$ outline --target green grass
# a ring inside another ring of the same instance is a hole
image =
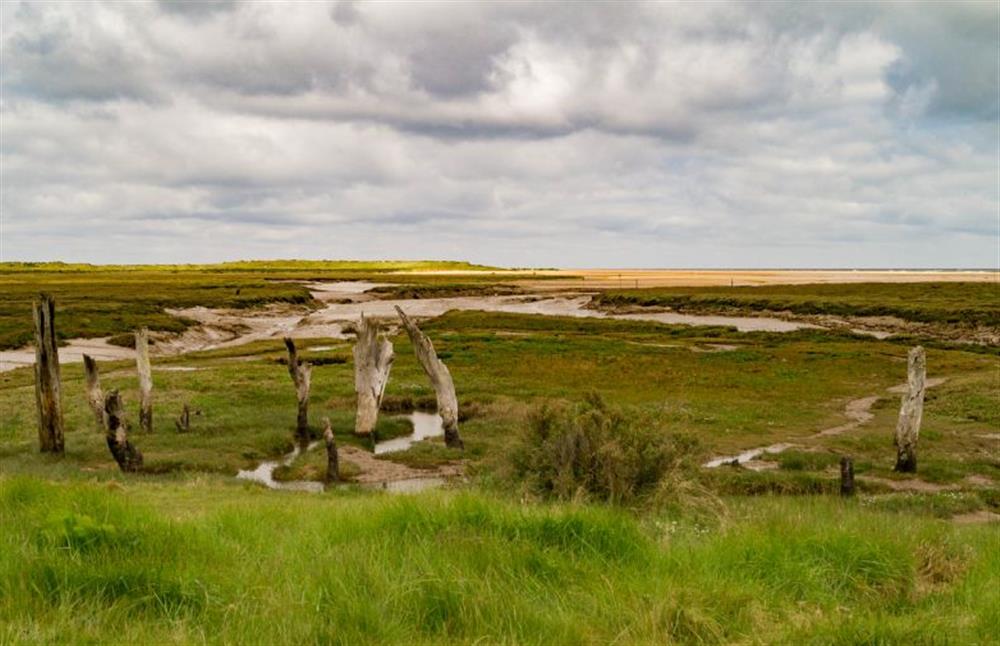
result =
[[[881,394],[873,422],[847,435],[822,439],[817,448],[853,455],[860,468],[870,462],[873,474],[886,474],[891,467],[891,440],[898,400],[885,389],[904,380],[906,347],[876,340],[812,333],[756,334],[628,321],[559,318],[474,312],[453,312],[423,325],[454,376],[462,410],[473,414],[461,424],[469,459],[483,470],[493,470],[492,459],[506,452],[531,407],[546,401],[576,402],[593,390],[607,400],[653,416],[666,428],[697,437],[706,457],[806,436],[844,422],[843,408],[848,399]],[[230,473],[290,449],[296,397],[284,366],[277,363],[286,353],[279,340],[154,361],[155,434],[135,438],[152,469]],[[921,470],[959,478],[975,473],[1000,478],[989,440],[979,437],[997,428],[1000,397],[995,385],[995,357],[953,350],[929,349],[928,366],[931,376],[949,376],[950,382],[929,391],[921,445]],[[85,402],[81,365],[63,367],[64,406],[67,420],[67,454],[60,466],[37,461],[30,369],[0,373],[0,409],[12,412],[0,418],[0,468],[46,474],[48,470],[109,469],[113,466]],[[317,339],[301,343],[303,359],[321,360],[313,370],[310,418],[317,434],[324,416],[330,417],[340,442],[353,442],[353,367],[348,343]],[[398,408],[433,401],[433,393],[404,333],[395,337],[396,358],[386,393],[387,402]],[[121,389],[134,424],[138,399],[137,378],[130,362],[101,365],[103,387]],[[451,459],[450,453],[424,447],[388,458],[425,466]],[[173,431],[173,420],[185,402],[201,414],[193,417],[191,433],[180,435]],[[738,350],[716,353],[691,352],[691,347],[721,339],[740,345]],[[189,373],[158,370],[173,364],[198,369]],[[328,351],[310,350],[319,345],[333,345]]]
[[[0,483],[0,639],[6,643],[72,642],[304,644],[577,643],[903,643],[986,643],[1000,631],[997,534],[993,527],[955,527],[932,519],[876,511],[834,499],[765,499],[735,503],[723,524],[700,525],[683,517],[637,518],[608,508],[566,505],[523,506],[483,494],[443,492],[403,498],[345,492],[305,497],[201,482],[154,485],[129,483],[112,488],[91,483],[51,484],[25,478],[1,478]]]
[[[736,287],[678,287],[607,291],[597,296],[597,302],[605,306],[637,305],[670,307],[679,310],[699,311],[721,309],[788,311],[799,314],[822,314],[840,316],[892,316],[909,321],[975,325],[1000,326],[1000,283],[928,283],[865,283],[843,284],[779,285]]]
[[[231,271],[238,272],[252,271],[269,272],[302,271],[366,272],[429,271],[496,271],[500,268],[459,261],[417,260],[413,261],[291,260],[273,260],[235,261],[209,264],[105,265],[81,263],[47,262],[0,262],[0,273],[27,272],[65,272],[70,273],[115,271],[128,272],[158,272],[162,271],[175,272]]]
[[[300,284],[287,281],[375,279],[389,272],[450,271],[487,271],[496,268],[460,262],[432,261],[279,261],[234,262],[209,265],[134,265],[110,266],[56,263],[0,263],[0,292],[5,296],[0,303],[0,350],[19,347],[33,341],[31,304],[43,290],[55,297],[57,305],[57,333],[60,339],[122,335],[144,326],[157,331],[181,332],[191,323],[166,313],[165,308],[181,308],[194,306],[244,308],[276,303],[310,306],[314,303],[309,291]],[[448,290],[455,279],[447,276],[424,276],[403,274],[392,276],[393,281],[418,281],[428,283],[428,289]],[[496,283],[497,277],[486,275],[462,278],[462,289],[474,291],[476,283]]]
[[[153,361],[155,433],[131,435],[146,457],[147,473],[120,474],[85,402],[81,365],[62,368],[67,452],[61,459],[38,454],[31,369],[0,374],[0,643],[526,643],[780,643],[795,644],[988,643],[1000,630],[1000,535],[996,526],[958,526],[946,520],[956,513],[1000,509],[1000,465],[991,436],[1000,426],[1000,395],[995,348],[928,347],[928,374],[948,381],[928,390],[919,449],[919,477],[957,490],[931,494],[894,493],[865,477],[894,478],[892,438],[900,397],[885,390],[905,380],[906,344],[825,331],[743,334],[727,328],[685,327],[638,321],[585,319],[455,311],[422,324],[454,377],[461,407],[464,454],[433,440],[385,458],[423,469],[462,458],[471,481],[461,488],[397,498],[347,487],[317,495],[271,491],[233,478],[237,470],[290,451],[295,421],[295,396],[277,339]],[[664,433],[695,437],[703,449],[688,456],[693,462],[783,440],[801,445],[773,459],[780,468],[761,473],[735,469],[702,470],[676,486],[705,488],[725,498],[725,510],[681,504],[637,506],[632,511],[596,504],[525,501],[502,466],[538,405],[573,406],[593,392]],[[60,328],[90,333],[150,323],[159,308],[186,304],[235,304],[237,295],[267,300],[302,288],[238,268],[222,272],[137,270],[0,274],[26,302],[39,287],[58,294]],[[314,363],[309,413],[314,434],[329,415],[340,444],[364,444],[353,436],[353,368],[349,342],[312,338],[299,343],[301,357]],[[409,431],[394,415],[432,405],[435,397],[404,333],[393,338],[396,354],[378,430],[386,437]],[[139,395],[134,364],[101,363],[102,385],[121,389],[133,424]],[[847,401],[878,394],[871,422],[842,435],[811,439],[818,430],[842,424]],[[861,496],[848,502],[835,497],[839,456],[854,456]],[[307,453],[281,476],[319,478],[325,458],[321,449]],[[492,283],[435,277],[415,286],[441,290]],[[190,433],[176,434],[172,421],[186,402],[194,412]],[[709,353],[691,351],[713,342],[738,346],[732,351]],[[21,331],[26,324],[0,316],[0,330]]]

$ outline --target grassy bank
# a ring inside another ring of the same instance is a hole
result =
[[[596,300],[599,304],[610,307],[628,305],[671,307],[680,311],[732,310],[787,311],[799,314],[845,316],[893,316],[907,321],[972,325],[1000,326],[1000,285],[993,283],[865,283],[843,284],[777,285],[737,287],[684,287],[619,290],[610,290],[599,295]]]
[[[522,506],[480,494],[443,492],[405,499],[337,492],[314,496],[276,494],[202,482],[156,485],[50,484],[22,478],[0,480],[0,542],[0,634],[4,643],[105,641],[141,643],[525,643],[729,643],[741,641],[832,644],[881,643],[984,643],[1000,631],[997,534],[989,527],[957,527],[927,518],[869,511],[859,504],[817,499],[769,499],[735,504],[726,522],[704,526],[680,517],[638,519],[600,507]]]

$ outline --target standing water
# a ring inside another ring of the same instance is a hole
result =
[[[314,492],[318,493],[324,490],[323,483],[311,481],[296,481],[280,482],[273,479],[273,471],[280,466],[289,466],[302,451],[301,446],[296,445],[294,450],[279,460],[263,462],[253,470],[240,470],[236,477],[242,479],[260,483],[271,489]],[[319,442],[313,442],[306,447],[307,451],[315,447]]]
[[[444,434],[443,421],[440,415],[436,413],[414,412],[404,417],[411,423],[413,431],[410,435],[399,437],[376,443],[373,451],[377,455],[406,450],[414,443],[428,438],[441,436]]]

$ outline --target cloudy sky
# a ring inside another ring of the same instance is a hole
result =
[[[682,2],[647,4],[600,3],[104,2],[5,2],[1,6],[2,259],[109,262],[197,262],[243,258],[448,258],[513,266],[724,267],[994,267],[998,264],[1000,11],[996,2],[931,4]]]

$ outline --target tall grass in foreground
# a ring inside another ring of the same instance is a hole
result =
[[[873,512],[833,499],[763,499],[734,503],[739,521],[725,527],[700,527],[681,518],[640,521],[626,513],[595,506],[521,506],[480,494],[441,492],[410,498],[349,494],[306,496],[218,486],[218,496],[205,495],[204,486],[52,484],[28,478],[0,478],[0,643],[80,642],[294,644],[319,643],[662,643],[988,643],[1000,630],[1000,555],[995,527],[955,527],[946,522]]]

